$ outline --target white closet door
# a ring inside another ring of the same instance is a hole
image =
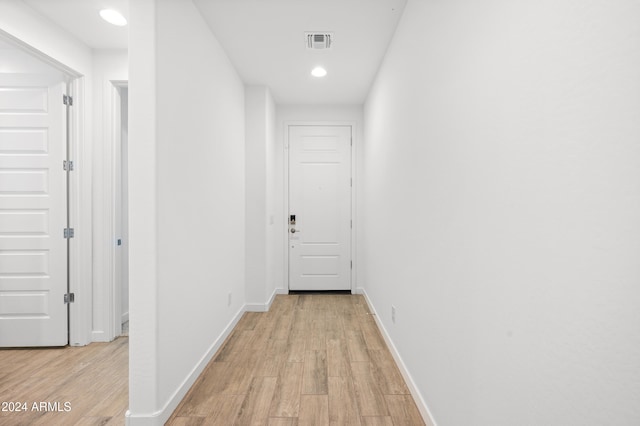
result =
[[[13,81],[4,76],[0,80],[0,347],[42,346],[62,346],[68,344],[67,307],[64,301],[67,285],[67,244],[63,234],[66,223],[66,176],[62,165],[66,154],[66,117],[63,102],[64,83],[53,84],[45,79],[34,81],[22,79]]]

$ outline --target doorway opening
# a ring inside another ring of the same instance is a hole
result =
[[[78,157],[77,138],[81,124],[78,115],[72,107],[74,99],[80,100],[80,75],[0,30],[0,45],[3,61],[0,71],[0,185],[0,317],[0,347],[64,346],[82,340],[81,326],[76,322],[79,307],[73,305],[79,272],[77,267],[79,247],[87,238],[74,239],[79,210],[78,184],[79,178],[73,169]]]
[[[113,337],[128,335],[129,325],[129,252],[128,189],[128,81],[113,81],[114,107],[114,129],[113,134],[114,172],[113,176],[114,182],[113,210],[115,243],[113,247],[114,271],[113,275],[114,303],[114,313],[113,320],[115,333]]]

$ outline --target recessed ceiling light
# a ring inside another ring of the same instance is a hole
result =
[[[114,25],[119,26],[123,26],[127,25],[127,21],[121,13],[115,10],[109,9],[104,9],[100,11],[100,16],[106,21]]]
[[[327,71],[322,67],[318,66],[311,71],[311,75],[318,78],[323,77],[327,75]]]

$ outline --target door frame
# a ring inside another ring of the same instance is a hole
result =
[[[106,107],[107,113],[105,118],[104,129],[108,134],[103,139],[109,143],[104,155],[105,173],[105,194],[108,198],[107,207],[108,212],[105,216],[105,222],[103,228],[106,232],[107,238],[112,239],[113,244],[105,257],[105,269],[108,279],[106,283],[107,289],[106,336],[106,341],[111,341],[122,334],[122,284],[121,277],[117,276],[116,271],[117,258],[119,249],[115,241],[117,234],[117,218],[123,208],[118,199],[121,194],[117,183],[120,166],[122,139],[121,112],[121,88],[128,88],[128,80],[110,80],[107,84],[109,89],[106,93],[105,102],[110,103]]]
[[[358,141],[357,122],[353,121],[308,121],[285,121],[283,130],[284,142],[283,158],[284,170],[284,190],[283,194],[284,202],[284,210],[282,220],[283,227],[284,267],[284,275],[286,282],[286,289],[288,292],[290,288],[289,273],[289,249],[288,232],[289,226],[288,222],[289,206],[289,130],[291,126],[349,126],[351,129],[351,177],[352,181],[351,192],[351,221],[352,219],[350,253],[352,264],[350,281],[351,293],[356,295],[357,287],[357,260],[356,255],[357,235],[356,231],[358,227],[356,210],[357,190],[357,172],[356,165]]]
[[[102,213],[95,216],[94,236],[95,242],[100,248],[94,254],[94,266],[96,273],[93,282],[94,296],[102,302],[92,304],[94,322],[91,332],[91,341],[96,342],[109,342],[122,335],[121,310],[121,281],[116,273],[118,250],[116,239],[117,221],[120,205],[117,199],[120,190],[117,185],[119,154],[121,146],[121,108],[120,89],[128,86],[128,80],[110,79],[106,77],[100,87],[103,93],[102,106],[103,110],[100,143],[97,147],[101,165],[96,170],[94,185],[99,186],[101,195],[93,200],[95,210]]]
[[[69,305],[69,320],[68,324],[69,346],[83,346],[91,343],[92,305],[92,221],[91,198],[92,149],[87,136],[88,130],[86,123],[87,104],[86,97],[86,79],[82,74],[8,33],[0,29],[0,38],[18,49],[51,66],[64,74],[67,85],[67,93],[73,97],[73,107],[70,108],[69,123],[67,130],[69,145],[68,149],[70,160],[74,161],[74,170],[69,176],[68,212],[70,225],[75,230],[75,236],[69,240],[69,267],[68,271],[69,291],[77,295],[74,302]]]

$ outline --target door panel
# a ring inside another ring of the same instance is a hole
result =
[[[50,79],[28,82],[22,79],[19,84],[0,77],[0,347],[33,346],[61,346],[67,344],[67,306],[64,301],[67,285],[67,245],[62,233],[66,225],[66,177],[62,166],[65,155],[65,115],[62,101],[64,83],[50,84]]]
[[[289,289],[294,290],[351,290],[351,126],[289,126],[289,215],[295,215],[295,224],[289,223]]]
[[[48,94],[47,87],[2,87],[0,90],[0,113],[47,113],[48,99]]]

